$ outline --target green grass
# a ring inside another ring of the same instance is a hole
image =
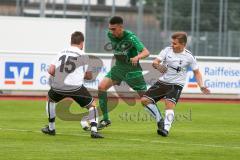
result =
[[[240,104],[234,104],[196,103],[186,103],[180,102],[177,107],[175,112],[177,120],[174,123],[169,136],[165,138],[156,134],[156,126],[154,121],[148,116],[139,103],[135,106],[129,106],[125,103],[121,102],[117,108],[109,114],[112,121],[112,126],[100,131],[106,137],[103,139],[91,139],[88,132],[84,132],[81,128],[79,122],[75,121],[71,122],[67,121],[63,121],[57,118],[56,122],[57,132],[57,136],[50,136],[44,135],[40,132],[40,128],[47,124],[47,119],[45,111],[45,101],[19,101],[8,101],[0,100],[0,159],[3,160],[7,159],[12,160],[31,160],[29,159],[40,160],[47,159],[51,160],[76,159],[93,160],[124,159],[128,160],[143,159],[149,160],[154,159],[174,160],[177,159],[197,159],[210,159],[214,160],[239,159],[240,155]],[[78,112],[78,108],[75,104],[72,110]],[[163,111],[163,105],[159,104],[160,107]]]

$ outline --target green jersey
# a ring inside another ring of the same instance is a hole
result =
[[[123,36],[121,38],[117,38],[113,36],[111,32],[108,32],[108,38],[110,39],[113,50],[114,55],[116,58],[116,65],[130,63],[130,58],[132,58],[138,55],[138,53],[142,51],[144,49],[144,45],[143,44],[134,33],[128,30],[124,30],[123,32]]]
[[[111,42],[107,44],[106,48],[104,49],[112,50],[113,50],[114,55],[116,58],[116,62],[114,66],[112,66],[111,70],[107,73],[106,77],[112,80],[114,85],[116,84],[120,85],[122,81],[126,82],[133,90],[137,91],[140,96],[144,95],[143,94],[147,89],[145,81],[142,73],[142,69],[139,63],[135,66],[130,62],[130,58],[137,56],[139,52],[143,51],[144,47],[143,43],[139,41],[135,34],[127,30],[123,30],[123,37],[119,38],[114,37],[112,33],[110,32],[109,31],[107,35]],[[108,107],[107,100],[107,94],[106,92],[102,92],[100,91],[98,95],[99,97],[99,104],[103,114],[103,120],[108,120],[109,118],[107,112],[108,114],[107,105]],[[128,88],[124,87],[127,92],[129,91]],[[119,90],[116,90],[117,94]],[[107,46],[109,47],[110,43],[110,49]],[[111,81],[106,81],[109,82]]]

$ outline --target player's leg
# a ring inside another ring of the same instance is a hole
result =
[[[156,103],[173,89],[173,86],[168,84],[166,84],[160,81],[157,81],[154,85],[150,87],[142,97],[141,100],[141,102],[145,108],[146,111],[149,112],[150,115],[156,119],[158,130],[161,129],[163,129],[164,125],[164,121],[163,116],[162,116],[160,111],[156,104]]]
[[[174,113],[175,103],[173,103],[173,102],[166,99],[165,100],[165,112],[164,127],[158,130],[158,134],[159,134],[165,137],[169,135],[168,134],[172,125],[172,123],[174,120]]]
[[[107,94],[107,90],[114,85],[118,84],[120,82],[116,81],[115,81],[108,77],[104,77],[104,78],[100,83],[98,87],[98,93],[99,101],[99,105],[103,115],[103,119],[101,120],[99,125],[99,129],[101,129],[111,124],[111,121],[109,120],[108,109],[108,105],[107,107],[108,101]]]
[[[91,132],[91,137],[94,138],[103,138],[103,136],[99,134],[97,130],[98,122],[98,110],[97,110],[95,102],[94,102],[89,105],[87,107],[89,111],[89,115],[88,115],[90,123],[91,129],[90,128]]]
[[[46,112],[48,116],[48,122],[50,123],[43,128],[42,129],[41,131],[46,134],[53,135],[55,135],[56,134],[55,129],[55,115],[56,117],[55,109],[56,103],[50,100],[48,100],[46,104]]]
[[[174,109],[176,105],[181,94],[182,88],[181,86],[175,85],[174,84],[174,89],[166,95],[165,100],[165,112],[164,127],[163,129],[158,131],[159,134],[163,136],[167,136],[169,132],[171,127],[174,120]]]
[[[46,113],[48,113],[49,128],[51,130],[55,130],[55,124],[56,110],[55,112],[56,103],[53,101],[49,99],[47,102],[46,109]]]
[[[147,89],[147,87],[146,83],[142,74],[142,71],[140,70],[135,70],[137,71],[128,72],[126,75],[126,79],[124,79],[129,86],[138,93],[138,94],[141,98],[146,91]]]
[[[101,129],[111,124],[111,123],[109,119],[107,103],[107,90],[114,85],[119,85],[121,82],[123,78],[124,80],[125,73],[121,66],[113,66],[111,69],[100,83],[98,87],[98,91],[99,103],[103,116],[103,118],[100,122],[99,125],[99,129]]]
[[[81,125],[83,130],[86,131],[90,131],[89,121],[89,117],[88,116],[84,116],[84,118],[83,116],[80,122]]]
[[[103,116],[103,120],[109,120],[108,112],[107,103],[108,99],[107,98],[107,90],[114,85],[113,81],[111,81],[113,80],[107,77],[104,77],[102,81],[100,83],[98,87],[98,91],[99,103]]]
[[[151,116],[155,118],[157,122],[161,122],[160,121],[162,118],[161,114],[155,102],[157,102],[161,97],[158,96],[154,99],[150,99],[149,97],[153,97],[151,95],[156,92],[156,88],[158,88],[156,82],[155,86],[151,87],[150,89],[145,96],[146,97],[141,97],[144,95],[147,88],[141,71],[137,71],[135,72],[130,72],[128,73],[126,81],[129,86],[138,93],[141,98],[141,103],[142,101],[143,106],[145,106],[145,110],[147,110],[150,114]],[[147,96],[148,95],[148,98]]]
[[[163,119],[161,113],[158,108],[155,102],[155,101],[152,100],[146,97],[142,97],[141,100],[142,105],[143,105],[145,110],[155,119],[157,123],[161,123],[159,122]]]
[[[53,135],[55,135],[56,134],[55,129],[55,124],[56,110],[55,112],[56,103],[63,99],[65,97],[62,95],[57,93],[51,89],[50,89],[48,93],[48,100],[46,104],[46,112],[48,116],[48,120],[49,124],[47,125],[43,128],[42,127],[42,132],[46,134]]]
[[[88,119],[90,123],[91,137],[94,138],[102,138],[104,137],[100,135],[97,130],[98,122],[98,110],[97,110],[95,102],[93,98],[86,88],[83,85],[75,94],[74,92],[74,96],[70,96],[82,107],[88,109],[89,113],[88,115]]]
[[[163,98],[166,92],[166,90],[161,90],[160,88],[162,84],[158,81],[145,92],[141,99],[141,101],[142,105],[146,108],[144,108],[150,115],[156,119],[157,125],[163,119],[160,111],[156,104],[161,98]]]

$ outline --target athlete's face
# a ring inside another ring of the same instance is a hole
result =
[[[123,26],[119,24],[109,24],[109,28],[108,26],[110,32],[112,33],[114,37],[119,38],[122,36],[123,32]]]
[[[82,50],[84,46],[84,42],[81,42],[80,45],[79,45],[81,50]]]
[[[184,43],[180,43],[178,39],[172,39],[171,44],[171,45],[173,49],[174,53],[180,53],[184,50],[185,46],[185,44]]]

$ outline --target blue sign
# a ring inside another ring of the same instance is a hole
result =
[[[29,62],[6,62],[5,65],[5,84],[15,84],[17,80],[18,81],[21,81],[23,85],[24,84],[33,84],[33,76],[34,64]]]

